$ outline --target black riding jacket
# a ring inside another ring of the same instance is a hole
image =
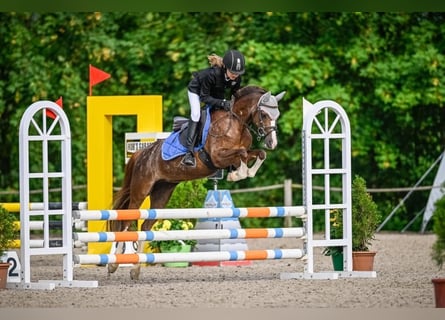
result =
[[[230,100],[232,95],[240,88],[241,80],[241,76],[239,76],[234,80],[226,79],[224,68],[216,67],[211,67],[198,71],[193,74],[193,79],[189,82],[188,89],[191,92],[198,94],[202,103],[210,105],[213,107],[221,107],[224,99]]]

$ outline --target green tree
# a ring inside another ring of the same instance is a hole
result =
[[[392,12],[387,13],[263,12],[254,13],[232,12],[206,13],[171,12],[113,12],[31,13],[2,12],[0,18],[0,135],[4,151],[0,165],[0,189],[5,193],[19,189],[18,174],[18,128],[24,109],[36,100],[55,100],[63,95],[64,109],[72,125],[73,185],[86,185],[86,97],[88,93],[88,65],[92,64],[110,73],[112,77],[94,88],[94,95],[111,95],[162,94],[164,130],[169,131],[174,115],[188,115],[189,110],[186,92],[186,86],[193,72],[207,66],[207,55],[214,52],[221,54],[228,48],[237,48],[246,55],[247,71],[244,77],[244,84],[257,84],[275,93],[286,90],[287,94],[280,103],[281,115],[278,121],[279,147],[268,154],[268,158],[255,178],[234,183],[220,182],[222,188],[233,189],[282,183],[286,178],[301,183],[301,155],[302,97],[314,102],[327,99],[336,101],[344,107],[351,121],[353,171],[365,178],[370,188],[412,186],[443,150],[444,130],[444,83],[445,13],[414,13]],[[119,117],[113,123],[116,137],[113,142],[115,186],[119,188],[123,173],[123,131],[134,130],[134,119]],[[406,203],[402,213],[385,225],[389,230],[399,227],[411,219],[427,200],[427,193],[415,193]],[[253,197],[247,193],[234,196],[236,205],[250,204],[267,205],[282,204],[283,195],[281,189]],[[383,213],[389,212],[399,200],[400,194],[380,193],[373,196]],[[19,201],[17,193],[2,196],[2,202]],[[74,193],[74,200],[83,201],[86,197],[85,188]],[[295,203],[301,202],[301,190],[294,190]]]

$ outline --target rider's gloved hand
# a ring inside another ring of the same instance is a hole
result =
[[[221,106],[224,110],[229,111],[231,107],[231,101],[228,101],[224,99],[223,101],[222,99]]]

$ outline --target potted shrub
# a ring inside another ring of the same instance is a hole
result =
[[[375,233],[381,220],[381,216],[379,212],[376,204],[373,200],[371,195],[366,191],[366,183],[364,179],[358,175],[355,175],[352,184],[352,219],[351,223],[352,227],[352,239],[353,261],[353,270],[360,271],[372,271],[373,267],[374,257],[376,253],[375,251],[370,251],[369,248],[375,238]]]
[[[364,179],[356,174],[352,182],[352,188],[351,192],[352,196],[352,211],[351,215],[353,262],[353,270],[358,271],[372,271],[374,258],[376,252],[368,250],[372,242],[375,238],[375,233],[379,223],[380,223],[381,217],[376,204],[373,200],[371,196],[366,190],[366,184]],[[340,210],[332,210],[330,219],[331,229],[331,239],[339,239],[343,238],[343,231],[342,216]],[[343,247],[339,246],[337,247],[328,247],[324,249],[323,254],[332,257],[335,271],[343,271]]]
[[[162,241],[152,241],[150,244],[151,248],[158,251],[163,253],[180,252],[190,252],[197,242],[196,240],[166,240]],[[194,225],[190,220],[176,219],[166,219],[162,220],[158,220],[153,226],[151,230],[154,231],[160,231],[183,230],[189,230],[193,229]],[[188,263],[184,263],[165,263],[164,266],[177,267],[183,267],[188,266]]]
[[[4,253],[11,247],[14,241],[18,235],[18,231],[15,225],[14,221],[16,220],[14,214],[12,214],[0,205],[0,289],[6,288],[7,276],[8,271],[9,267],[9,263],[3,258]]]
[[[442,269],[445,262],[445,196],[435,202],[435,207],[432,218],[433,226],[433,231],[436,236],[436,239],[432,247],[432,251],[431,255],[433,260],[436,264],[440,271]],[[433,279],[432,280],[434,286],[435,298],[436,307],[445,307],[445,278],[438,277]]]

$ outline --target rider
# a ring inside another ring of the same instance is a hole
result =
[[[188,124],[188,132],[186,142],[186,146],[188,150],[183,159],[182,163],[189,166],[196,166],[196,162],[193,153],[194,143],[196,138],[197,128],[200,119],[201,111],[201,103],[208,105],[212,108],[229,111],[231,107],[230,97],[240,88],[241,82],[241,76],[245,71],[245,60],[243,54],[236,50],[228,50],[222,58],[214,54],[208,57],[211,66],[207,68],[194,73],[192,79],[188,85],[188,94],[191,111],[191,118]],[[225,100],[227,96],[230,100]]]

